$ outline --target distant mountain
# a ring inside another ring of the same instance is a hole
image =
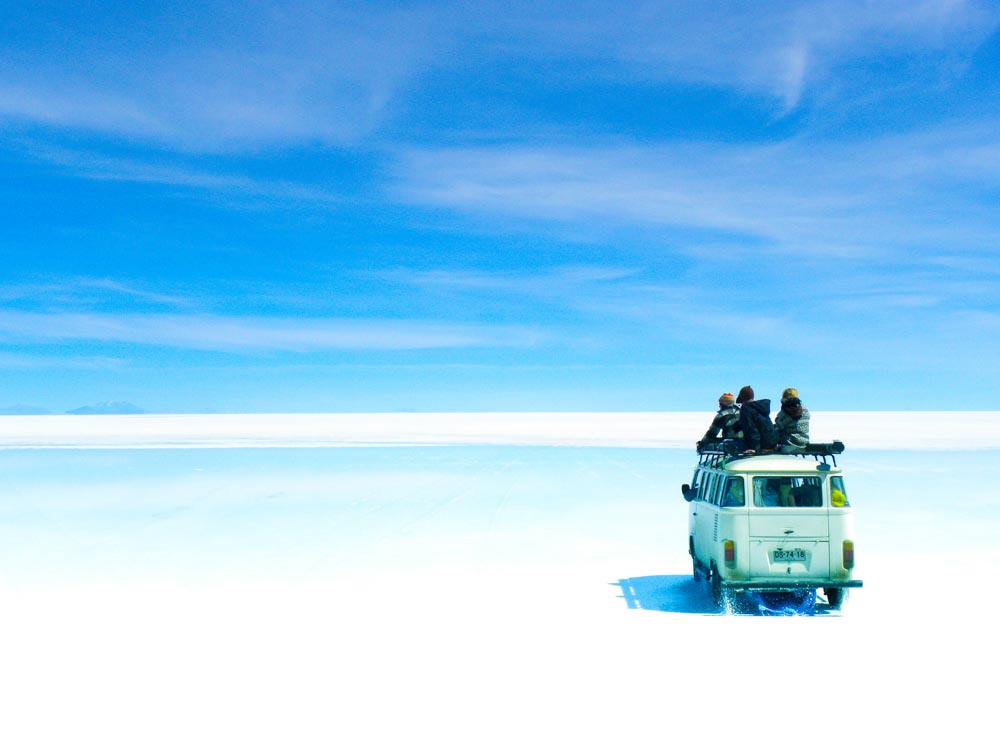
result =
[[[79,415],[142,414],[146,413],[145,410],[129,402],[115,401],[117,402],[104,402],[93,405],[85,406],[65,412],[68,414]]]
[[[44,408],[30,405],[18,404],[0,408],[0,415],[44,415],[52,412]]]

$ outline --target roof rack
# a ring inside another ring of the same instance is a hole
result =
[[[712,441],[699,441],[695,446],[700,457],[699,464],[717,468],[724,467],[727,461],[736,458],[754,455],[772,455],[811,456],[817,460],[830,456],[836,467],[836,456],[844,452],[845,447],[843,441],[835,440],[825,443],[809,443],[799,450],[789,453],[762,453],[746,454],[742,441],[733,439]]]

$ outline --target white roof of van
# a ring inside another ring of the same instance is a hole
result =
[[[816,472],[822,462],[811,457],[775,454],[767,454],[732,459],[727,462],[725,468],[729,471],[744,473],[773,472]],[[833,465],[832,461],[827,461],[828,469],[822,473],[840,473],[840,469]]]

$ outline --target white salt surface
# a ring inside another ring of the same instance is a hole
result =
[[[92,415],[0,416],[0,448],[119,448],[278,447],[327,447],[395,445],[513,445],[689,448],[704,432],[713,417],[713,412],[533,412],[527,413],[237,414],[203,415]],[[961,449],[970,446],[1000,450],[1000,412],[816,412],[812,414],[811,434],[816,441],[841,439],[854,449]]]
[[[690,478],[694,451],[622,448],[437,447],[318,450],[0,450],[0,593],[4,606],[0,624],[0,748],[436,748],[671,747],[683,743],[832,748],[852,744],[976,747],[994,735],[989,680],[999,665],[994,639],[998,606],[988,583],[1000,575],[1000,505],[992,488],[999,452],[855,450],[845,431],[848,449],[841,459],[858,522],[858,574],[864,581],[839,614],[820,608],[813,617],[725,616],[712,610],[706,585],[693,583],[686,549],[687,509],[678,487]]]

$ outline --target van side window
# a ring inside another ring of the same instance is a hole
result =
[[[836,507],[850,507],[845,488],[843,478],[839,476],[833,476],[831,479],[831,506]]]
[[[711,502],[712,494],[715,485],[716,477],[714,474],[707,474],[703,486],[703,492],[700,498],[707,502]]]
[[[722,476],[717,476],[715,484],[712,491],[711,499],[712,505],[719,505],[720,501],[721,491],[724,480]]]
[[[700,499],[701,495],[701,486],[705,476],[702,470],[700,468],[695,470],[691,485],[691,490],[695,499]]]
[[[756,507],[822,507],[821,478],[812,476],[774,476],[772,477],[754,477],[753,482],[754,503]]]
[[[745,495],[743,477],[731,477],[727,479],[725,487],[723,491],[720,503],[722,507],[745,507]]]

